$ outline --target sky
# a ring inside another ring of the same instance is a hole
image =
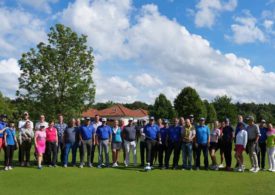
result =
[[[95,69],[93,75],[96,86],[96,102],[113,101],[123,103],[137,101],[153,103],[155,98],[162,92],[172,101],[184,87],[190,86],[196,89],[202,98],[211,101],[217,96],[228,95],[236,102],[275,103],[275,0],[74,0],[0,0],[0,89],[3,94],[11,98],[15,98],[15,93],[18,87],[18,78],[20,74],[20,68],[17,61],[23,53],[34,47],[40,42],[47,42],[47,34],[51,26],[61,23],[71,28],[79,34],[86,34],[88,38],[88,45],[94,49],[95,61]]]

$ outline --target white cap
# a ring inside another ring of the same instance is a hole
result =
[[[133,121],[134,119],[133,118],[129,118],[129,121]]]
[[[107,120],[107,118],[102,118],[102,122],[106,122]]]

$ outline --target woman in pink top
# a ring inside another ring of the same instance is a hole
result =
[[[49,166],[50,167],[54,166],[55,167],[56,167],[57,155],[58,139],[57,130],[54,126],[54,120],[50,121],[49,126],[46,130],[46,150],[47,162],[46,162]]]
[[[35,134],[35,140],[34,138],[35,143],[35,147],[38,159],[38,169],[42,169],[42,165],[41,165],[43,157],[44,152],[45,154],[46,144],[46,137],[45,126],[40,126],[40,127],[39,131],[36,131]]]

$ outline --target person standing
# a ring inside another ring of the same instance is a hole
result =
[[[99,115],[95,115],[95,120],[92,125],[93,125],[93,126],[95,130],[96,133],[98,127],[102,125],[102,122],[100,121],[100,117]],[[94,161],[94,156],[96,149],[96,148],[99,144],[96,139],[95,142],[93,146],[92,145],[91,158],[91,162],[93,165]],[[99,151],[99,146],[98,148],[98,153]],[[101,158],[103,159],[103,155]]]
[[[266,144],[267,134],[268,128],[266,126],[266,122],[265,120],[261,120],[260,127],[259,125],[260,132],[259,143],[260,151],[258,153],[258,166],[261,167],[261,170],[265,170],[265,166],[266,150]]]
[[[80,137],[79,139],[80,135],[81,121],[81,120],[82,119],[78,118],[77,117],[75,125],[76,127],[76,136],[75,138],[76,142],[75,140],[76,144],[76,149],[75,154],[76,152],[75,156],[76,154],[77,156],[77,150],[79,150],[79,156],[81,157],[83,152],[81,146]],[[76,166],[76,163],[71,165],[74,167]]]
[[[250,159],[252,167],[250,170],[252,172],[256,173],[259,171],[258,160],[256,151],[260,134],[259,126],[255,124],[254,119],[254,117],[250,116],[248,121],[248,125],[246,131],[247,129],[248,137],[248,142],[247,146]]]
[[[220,163],[219,168],[224,168],[224,167],[223,163],[225,158],[224,155],[225,148],[224,147],[222,136],[220,136],[218,140],[218,147],[220,150]],[[223,120],[221,123],[220,121],[220,126],[219,131],[220,129],[220,135],[224,134],[223,133],[223,129],[225,128],[225,123]]]
[[[111,144],[112,151],[113,167],[118,167],[118,161],[119,151],[121,150],[122,144],[121,130],[119,126],[119,122],[120,121],[116,120],[114,122],[114,127],[112,127],[112,146]]]
[[[82,151],[80,155],[80,168],[83,168],[84,164],[84,157],[87,150],[87,162],[89,167],[93,167],[93,165],[91,162],[91,153],[93,145],[95,145],[95,130],[93,126],[93,125],[90,124],[90,119],[91,118],[87,117],[85,119],[84,125],[80,127],[79,136],[79,137],[81,144],[81,151]]]
[[[141,122],[141,124],[142,122],[141,127],[139,131],[140,135],[140,151],[141,165],[139,166],[144,167],[145,163],[145,159],[144,161],[145,157],[146,147],[145,139],[144,128],[146,125],[146,120],[142,120]]]
[[[170,126],[167,134],[166,143],[168,147],[167,150],[167,154],[165,157],[165,168],[168,169],[169,167],[169,162],[172,152],[174,152],[173,163],[173,167],[172,167],[175,171],[178,167],[178,164],[180,152],[181,131],[182,128],[179,125],[179,119],[177,118],[174,119],[174,124],[171,126]]]
[[[210,155],[212,162],[212,164],[210,168],[213,170],[219,170],[219,168],[217,164],[216,156],[216,152],[218,149],[218,140],[220,136],[219,122],[217,121],[215,121],[214,125],[214,129],[211,131],[210,136],[210,145],[209,149]]]
[[[196,141],[197,153],[196,166],[196,170],[199,170],[200,166],[200,161],[201,151],[203,151],[204,161],[204,165],[206,170],[208,170],[209,165],[208,160],[208,147],[210,144],[210,130],[208,126],[206,125],[205,124],[205,118],[201,118],[200,120],[200,124],[196,127]]]
[[[59,141],[57,129],[54,126],[54,122],[55,121],[51,120],[48,128],[46,128],[46,153],[49,167],[56,167],[57,155],[57,149]]]
[[[243,160],[243,156],[242,154],[246,147],[247,143],[247,133],[245,129],[245,123],[243,123],[239,122],[239,126],[240,130],[239,130],[237,135],[236,136],[235,154],[235,157],[238,163],[237,162],[238,166],[235,170],[239,172],[243,172],[244,170]]]
[[[272,124],[270,124],[268,125],[267,140],[267,149],[268,157],[269,167],[269,171],[274,172],[275,172],[275,128],[274,130]]]
[[[4,145],[4,128],[7,127],[7,121],[6,123],[7,117],[7,115],[5,114],[1,114],[0,119],[0,153],[1,151],[4,147],[5,143]]]
[[[46,147],[46,135],[45,126],[41,126],[39,131],[36,131],[35,134],[35,140],[34,138],[35,143],[35,147],[37,155],[38,165],[38,169],[42,169],[42,165],[43,155],[45,153]]]
[[[125,161],[125,167],[129,167],[128,166],[130,162],[130,153],[132,150],[133,156],[134,166],[138,165],[137,164],[136,144],[137,136],[137,132],[136,128],[133,124],[133,118],[129,118],[128,125],[125,126],[122,132],[123,137],[124,141],[125,153],[126,154]]]
[[[195,129],[191,123],[190,119],[186,119],[185,124],[185,125],[182,129],[182,150],[182,158],[183,164],[182,169],[184,170],[186,169],[191,170],[192,168],[192,153],[193,139],[195,138],[196,134],[196,133]]]
[[[13,168],[13,157],[14,151],[18,146],[18,142],[17,142],[15,126],[13,122],[10,122],[9,125],[9,127],[6,127],[4,133],[5,151],[5,169],[3,170],[12,170]]]
[[[63,160],[64,164],[63,167],[66,168],[67,168],[68,164],[68,160],[70,151],[72,150],[72,166],[75,166],[76,164],[76,151],[79,143],[77,142],[76,141],[77,130],[78,130],[75,124],[76,124],[76,120],[73,118],[72,120],[71,118],[69,125],[65,130],[63,136],[63,141],[65,149],[64,159]]]
[[[30,165],[30,153],[32,145],[32,142],[34,137],[34,133],[32,127],[31,129],[30,121],[26,121],[25,126],[19,130],[19,142],[22,147],[21,151],[21,166],[25,166],[29,167]]]
[[[164,120],[164,126],[160,129],[160,133],[161,141],[159,144],[158,149],[159,156],[158,154],[159,168],[161,169],[165,168],[163,167],[163,163],[164,157],[167,155],[167,146],[166,144],[167,134],[169,130],[169,123],[167,119]],[[165,156],[163,155],[165,154]]]
[[[227,171],[231,171],[232,155],[232,145],[234,138],[234,130],[232,126],[230,125],[230,121],[227,117],[225,120],[225,127],[223,128],[222,135],[222,142],[223,146],[222,146],[224,150],[224,154],[226,163],[226,169]]]
[[[112,141],[112,132],[111,127],[107,125],[107,120],[106,118],[102,118],[102,125],[97,128],[96,134],[97,140],[99,144],[98,164],[98,168],[102,168],[103,161],[102,156],[103,158],[103,151],[105,155],[106,167],[109,167],[109,146]]]
[[[161,139],[159,132],[160,131],[159,126],[155,124],[155,122],[154,117],[150,117],[149,125],[148,123],[144,128],[145,139],[146,145],[146,160],[147,164],[146,169],[151,169],[152,165],[153,167],[153,162],[155,155],[157,147],[157,143],[160,143]]]
[[[62,137],[63,139],[63,134],[66,128],[67,128],[67,124],[65,123],[64,122],[64,118],[62,114],[59,114],[58,117],[58,123],[56,123],[54,127],[57,129],[58,136],[58,140],[57,155],[57,157],[60,150],[60,158],[61,164],[64,164],[63,160],[64,158],[64,150],[63,141]],[[57,159],[56,160],[57,162]]]

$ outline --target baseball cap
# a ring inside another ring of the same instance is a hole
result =
[[[194,115],[192,113],[190,116],[189,114],[189,118],[194,118]]]
[[[253,116],[249,116],[248,119],[249,120],[250,120],[254,121],[254,117]]]
[[[106,122],[107,120],[107,118],[102,118],[102,122]]]
[[[167,124],[170,122],[166,119],[164,119],[164,123]]]
[[[203,116],[201,119],[200,117],[200,121],[205,121],[205,118]]]
[[[132,118],[127,119],[130,121],[131,121],[135,120]]]
[[[154,116],[152,116],[151,115],[150,120],[155,120]]]
[[[26,111],[25,110],[24,115],[28,115],[30,114]]]
[[[90,117],[86,117],[83,119],[87,120],[90,120]]]

